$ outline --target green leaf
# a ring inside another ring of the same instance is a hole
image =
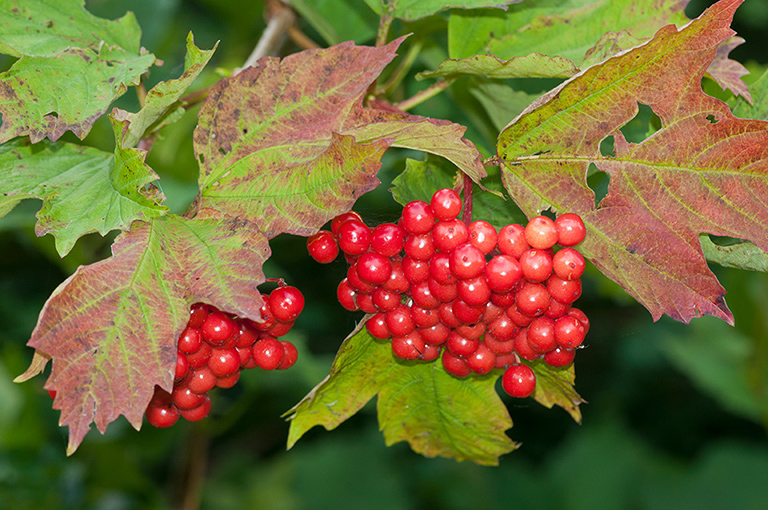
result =
[[[536,386],[532,398],[549,409],[555,404],[567,411],[576,422],[581,423],[581,414],[579,405],[585,402],[578,394],[573,387],[575,379],[574,364],[564,368],[555,368],[540,359],[527,364],[533,369],[536,376]]]
[[[412,21],[426,17],[451,8],[474,9],[486,7],[495,7],[500,10],[511,4],[520,2],[523,0],[454,0],[447,2],[444,0],[364,0],[378,15],[386,14],[390,16],[408,21]]]
[[[322,225],[340,213],[350,209],[358,197],[377,186],[381,155],[391,145],[425,151],[446,157],[475,179],[485,176],[479,152],[463,135],[466,128],[450,122],[362,107],[362,100],[370,84],[394,57],[402,38],[380,48],[361,47],[345,43],[326,49],[304,51],[282,59],[266,58],[235,77],[222,80],[214,87],[199,114],[200,121],[194,136],[195,149],[200,163],[201,206],[235,216],[245,214],[271,236],[284,232],[310,236]]]
[[[379,20],[375,13],[358,0],[289,0],[288,2],[301,16],[307,22],[322,36],[329,45],[334,45],[350,40],[360,44],[375,38]]]
[[[184,71],[180,78],[159,83],[148,92],[143,106],[139,112],[131,113],[117,109],[112,113],[113,117],[122,123],[122,147],[135,147],[139,140],[147,134],[150,127],[161,119],[167,117],[172,108],[191,85],[206,65],[212,56],[218,43],[210,50],[202,51],[194,45],[194,39],[191,31],[187,37],[187,51],[185,62]]]
[[[52,358],[53,368],[45,388],[58,392],[53,407],[61,410],[60,424],[69,427],[68,455],[76,450],[94,421],[101,432],[122,413],[137,430],[141,427],[143,415],[157,385],[168,391],[172,389],[177,355],[176,340],[188,322],[190,304],[204,302],[242,317],[259,320],[262,302],[257,286],[265,280],[261,268],[270,253],[266,237],[252,223],[239,219],[210,218],[209,212],[204,211],[191,221],[171,214],[148,222],[135,222],[131,230],[118,236],[112,248],[112,257],[80,268],[55,290],[44,306],[28,344],[36,350],[36,359],[19,381],[35,376],[44,367],[39,358]]]
[[[39,198],[44,202],[37,216],[36,234],[40,236],[50,233],[56,238],[56,249],[62,257],[70,251],[79,237],[91,232],[99,232],[102,236],[115,229],[127,230],[133,221],[150,218],[164,214],[167,208],[157,203],[161,197],[144,188],[158,178],[157,174],[144,163],[145,152],[134,149],[117,149],[114,155],[93,148],[64,143],[46,143],[30,145],[22,140],[0,146],[0,174],[4,175],[0,183],[0,217],[4,216],[22,199]]]
[[[361,325],[341,346],[328,377],[308,394],[303,400],[287,413],[291,422],[287,447],[292,447],[305,432],[317,424],[332,430],[360,409],[377,393],[379,422],[388,445],[407,440],[413,450],[428,457],[440,456],[463,460],[470,460],[485,465],[496,465],[500,456],[513,450],[516,446],[503,432],[513,425],[507,411],[493,388],[498,374],[461,379],[448,375],[438,363],[407,363],[397,360],[392,353],[390,343],[374,340]]]
[[[656,320],[664,313],[683,322],[702,315],[713,315],[731,323],[733,318],[724,301],[724,290],[707,266],[698,239],[701,232],[753,241],[761,250],[768,251],[768,151],[768,122],[735,119],[725,104],[701,92],[701,79],[721,43],[734,35],[728,24],[741,0],[721,0],[685,28],[664,27],[646,44],[590,68],[534,102],[499,135],[498,152],[503,161],[505,188],[529,217],[551,206],[555,211],[580,213],[589,230],[581,251],[605,274],[646,307]],[[640,104],[649,106],[661,121],[661,128],[639,144],[627,141],[621,129],[637,115]],[[611,177],[607,195],[596,208],[594,192],[586,184],[586,174],[591,163]],[[613,151],[601,151],[600,145],[612,137]]]
[[[756,271],[768,272],[768,254],[750,242],[739,242],[734,244],[722,245],[715,244],[707,235],[701,235],[699,238],[704,256],[709,262],[713,262],[724,267],[730,267],[740,269]]]
[[[29,57],[52,57],[62,53],[71,48],[89,48],[96,50],[103,44],[121,48],[135,54],[139,54],[141,32],[134,15],[130,12],[118,20],[107,20],[95,17],[84,9],[84,0],[0,0],[0,10],[4,14],[0,18],[0,52],[17,57],[25,55]]]
[[[531,103],[541,94],[533,94],[516,90],[508,85],[495,82],[486,82],[478,81],[471,86],[470,92],[483,106],[489,116],[494,127],[500,132]]]
[[[2,117],[0,128],[0,144],[17,136],[29,135],[33,143],[47,137],[53,142],[70,130],[81,139],[87,135],[96,119],[105,113],[111,103],[125,92],[128,84],[138,84],[139,77],[155,62],[155,57],[139,47],[140,32],[132,14],[116,21],[105,21],[94,17],[84,10],[82,1],[70,0],[55,3],[38,0],[19,2],[3,0],[4,15],[0,19],[0,50],[20,58],[7,72],[0,74],[0,113]]]
[[[522,78],[567,78],[573,76],[578,71],[570,60],[560,57],[551,57],[536,53],[532,53],[528,55],[504,60],[492,55],[477,55],[462,59],[450,59],[442,62],[436,71],[418,73],[416,79],[437,78],[456,78],[465,76],[493,79]]]
[[[683,11],[686,2],[678,0],[661,0],[657,2],[638,2],[634,0],[541,0],[532,5],[526,3],[512,6],[504,15],[492,10],[476,11],[452,11],[449,23],[449,53],[452,58],[465,58],[480,53],[490,53],[504,60],[533,53],[566,58],[581,68],[600,61],[621,50],[630,48],[651,37],[661,25],[671,23],[684,24],[688,21]]]
[[[733,114],[739,118],[768,120],[768,69],[765,70],[755,82],[750,85],[750,89],[752,93],[753,100],[753,104],[751,104],[741,97],[732,109]]]

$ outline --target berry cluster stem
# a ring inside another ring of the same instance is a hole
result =
[[[473,202],[473,183],[468,174],[464,173],[463,178],[464,200],[462,212],[462,220],[467,226],[472,222]]]

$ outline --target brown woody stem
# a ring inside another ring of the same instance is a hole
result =
[[[472,221],[473,199],[473,183],[468,174],[464,173],[463,178],[464,200],[462,212],[462,221],[468,226]]]

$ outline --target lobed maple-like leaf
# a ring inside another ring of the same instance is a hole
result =
[[[388,445],[407,440],[413,450],[428,457],[442,456],[462,460],[470,460],[483,465],[496,465],[500,456],[514,450],[516,446],[504,432],[513,425],[507,410],[494,390],[494,384],[499,374],[459,379],[447,374],[437,362],[427,363],[402,362],[394,357],[389,342],[377,341],[366,332],[362,323],[342,344],[327,378],[313,389],[306,397],[287,413],[291,422],[287,446],[291,447],[311,428],[319,424],[331,431],[358,411],[372,398],[378,394],[378,413],[379,423]]]
[[[42,371],[46,358],[53,360],[53,368],[45,388],[57,391],[53,407],[61,410],[60,424],[69,427],[68,455],[75,452],[93,421],[101,432],[122,413],[137,430],[141,426],[143,415],[157,385],[168,391],[172,389],[177,339],[188,322],[190,304],[203,301],[240,316],[258,320],[262,301],[257,286],[265,280],[261,268],[270,253],[266,237],[255,225],[242,219],[214,217],[202,210],[196,219],[185,219],[171,214],[147,222],[135,222],[130,231],[120,234],[112,248],[112,257],[80,268],[55,290],[44,306],[28,344],[37,351],[30,369],[16,381],[29,379]]]
[[[477,181],[485,175],[479,152],[463,135],[465,128],[453,123],[395,112],[363,108],[363,98],[370,84],[394,57],[401,38],[383,47],[373,48],[344,43],[327,49],[307,50],[282,59],[264,58],[235,77],[222,80],[213,88],[200,112],[194,139],[195,150],[201,167],[199,182],[201,191],[200,206],[235,215],[242,215],[258,223],[269,236],[284,232],[309,236],[330,219],[351,208],[357,198],[378,184],[377,174],[383,152],[390,146],[413,148],[446,157]]]
[[[443,61],[435,71],[418,73],[416,79],[437,78],[455,78],[463,76],[478,77],[493,79],[524,78],[567,78],[573,76],[578,71],[572,62],[562,57],[551,57],[536,53],[532,53],[527,55],[504,60],[492,55],[483,54],[461,59],[450,59]]]
[[[732,323],[733,318],[724,301],[724,290],[707,266],[697,237],[701,232],[750,240],[765,252],[768,246],[768,122],[735,118],[724,103],[702,93],[701,80],[721,44],[734,34],[728,25],[741,0],[721,0],[696,20],[679,30],[672,24],[661,28],[650,42],[586,70],[533,103],[500,134],[497,149],[503,163],[505,188],[529,216],[549,207],[559,212],[572,211],[582,215],[589,231],[581,249],[599,269],[649,309],[655,320],[663,313],[684,322],[701,315],[714,315]],[[648,105],[661,120],[661,128],[639,144],[627,141],[620,129],[638,113],[638,104]],[[586,174],[591,163],[611,177],[607,195],[596,207],[594,193],[586,184]],[[613,154],[602,155],[599,144],[613,136]]]
[[[218,43],[210,50],[201,50],[195,46],[193,36],[191,32],[187,35],[187,51],[183,73],[179,78],[157,83],[147,94],[142,107],[138,113],[131,113],[115,108],[112,114],[113,118],[120,121],[121,125],[122,147],[135,147],[141,138],[145,136],[151,126],[156,130],[168,124],[162,122],[158,125],[152,126],[167,117],[173,117],[168,113],[174,105],[183,112],[183,106],[176,104],[182,96],[202,71],[212,56]]]
[[[102,236],[115,229],[127,229],[134,220],[147,219],[167,213],[167,207],[158,204],[162,198],[143,188],[159,178],[144,162],[145,152],[117,147],[114,154],[88,147],[58,142],[32,145],[25,141],[16,141],[0,146],[0,217],[4,216],[21,200],[31,198],[41,199],[44,203],[37,215],[36,234],[40,237],[50,232],[55,238],[56,249],[62,257],[70,251],[79,237],[89,232],[99,232]]]
[[[110,103],[123,94],[128,84],[137,84],[140,76],[155,62],[155,57],[139,47],[140,32],[134,16],[130,14],[116,21],[101,20],[85,11],[82,0],[64,0],[55,2],[48,0],[1,0],[0,5],[0,51],[19,58],[8,71],[0,74],[0,144],[17,136],[29,135],[33,143],[47,137],[53,142],[69,130],[82,139],[87,135],[96,119],[105,113]]]

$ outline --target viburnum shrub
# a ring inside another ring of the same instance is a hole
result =
[[[267,2],[267,29],[242,67],[230,68],[237,47],[199,49],[189,33],[184,61],[164,64],[179,76],[157,82],[155,55],[141,46],[141,31],[132,13],[114,21],[94,17],[79,0],[25,0],[0,11],[0,52],[9,56],[0,88],[0,217],[28,197],[41,200],[34,232],[52,235],[55,251],[75,268],[44,304],[28,344],[35,351],[29,369],[16,380],[25,381],[51,368],[45,386],[69,431],[68,454],[75,452],[93,423],[101,433],[121,414],[138,430],[145,421],[160,428],[228,413],[216,396],[244,379],[302,364],[300,337],[313,341],[300,313],[319,306],[302,283],[264,275],[274,237],[302,236],[317,270],[340,275],[335,297],[342,308],[358,314],[359,324],[339,346],[329,374],[289,411],[289,448],[316,424],[332,430],[377,396],[379,425],[388,445],[406,440],[417,453],[492,464],[517,446],[505,432],[513,425],[505,402],[528,397],[548,407],[559,406],[579,422],[581,398],[574,389],[576,351],[602,347],[589,336],[590,321],[575,301],[600,285],[581,285],[604,277],[614,281],[658,319],[664,314],[683,323],[707,314],[733,324],[722,287],[706,263],[713,262],[749,269],[768,268],[768,126],[760,100],[753,106],[743,66],[728,57],[738,41],[729,25],[741,0],[719,0],[694,21],[685,17],[685,3],[619,0],[579,6],[504,1],[408,2],[366,2],[358,10],[343,2]],[[78,246],[80,236],[119,232],[103,261]],[[111,139],[81,143],[101,116]],[[702,80],[717,82],[727,103],[703,93]],[[388,195],[366,193],[385,185],[402,211],[392,219]],[[196,183],[196,196],[184,197],[177,183],[183,175]],[[198,119],[193,132],[177,121],[195,108]],[[768,77],[755,80],[756,98],[766,97]],[[225,54],[215,71],[208,64],[216,50]],[[178,140],[192,139],[193,153],[183,154]],[[136,101],[114,102],[129,89],[136,91]],[[278,286],[265,295],[258,287],[276,281]],[[432,118],[437,113],[468,123]]]

